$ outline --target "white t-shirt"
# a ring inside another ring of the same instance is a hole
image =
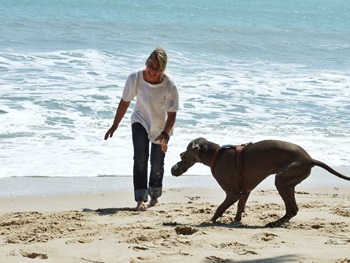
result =
[[[148,136],[151,141],[159,144],[159,141],[155,142],[154,140],[158,137],[163,130],[166,122],[167,112],[176,112],[179,107],[179,101],[177,88],[172,78],[167,75],[161,84],[150,84],[143,79],[143,70],[141,69],[129,75],[126,81],[122,96],[123,101],[132,101],[135,97],[137,98],[135,108],[130,120],[132,124],[137,122],[141,123],[148,133]],[[171,135],[172,131],[168,134]]]

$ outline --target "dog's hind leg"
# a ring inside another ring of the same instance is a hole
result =
[[[294,165],[289,167],[285,172],[281,172],[276,175],[275,184],[277,189],[285,204],[286,212],[284,216],[276,221],[267,224],[266,227],[277,227],[282,225],[285,223],[289,222],[290,219],[297,215],[299,209],[298,208],[295,198],[295,186],[305,179],[309,175],[311,171],[311,167],[305,167]]]
[[[225,199],[217,209],[214,215],[211,220],[211,221],[216,222],[217,219],[222,216],[225,211],[239,199],[239,196],[237,195],[227,194],[226,192],[226,197]]]
[[[239,200],[238,203],[237,207],[237,211],[236,215],[234,219],[235,222],[240,222],[242,217],[242,213],[244,213],[245,209],[246,202],[250,194],[250,192],[246,192],[248,193],[243,194]]]
[[[285,204],[286,210],[286,212],[284,216],[277,220],[273,222],[267,224],[266,227],[277,227],[281,226],[286,223],[293,217],[297,215],[298,209],[297,205],[295,201],[295,197],[294,192],[295,188],[293,187],[287,187],[289,188],[278,189],[279,192]]]

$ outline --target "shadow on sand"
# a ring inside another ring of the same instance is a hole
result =
[[[236,263],[275,263],[294,262],[298,262],[298,258],[296,256],[290,255],[284,255],[286,256],[281,256],[273,257],[262,259],[242,260],[242,261],[226,259],[220,259],[216,258],[217,261],[215,262]],[[207,258],[202,262],[205,263],[212,263],[215,258]]]
[[[135,208],[125,207],[123,208],[100,208],[95,210],[87,208],[85,208],[81,211],[84,212],[91,212],[96,213],[101,216],[108,215],[117,214],[119,212],[128,211],[132,211],[136,212],[136,210]]]

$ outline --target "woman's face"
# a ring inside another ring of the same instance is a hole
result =
[[[152,84],[156,84],[161,82],[160,76],[161,77],[163,73],[164,72],[160,70],[158,61],[155,59],[149,59],[146,64],[145,75],[145,77],[144,75],[146,81]]]

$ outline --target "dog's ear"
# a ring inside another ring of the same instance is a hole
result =
[[[194,142],[193,141],[192,148],[193,157],[195,157],[197,161],[200,161],[200,152],[201,148],[199,144]]]
[[[200,150],[200,145],[197,143],[193,142],[192,145],[192,149],[196,149]]]

